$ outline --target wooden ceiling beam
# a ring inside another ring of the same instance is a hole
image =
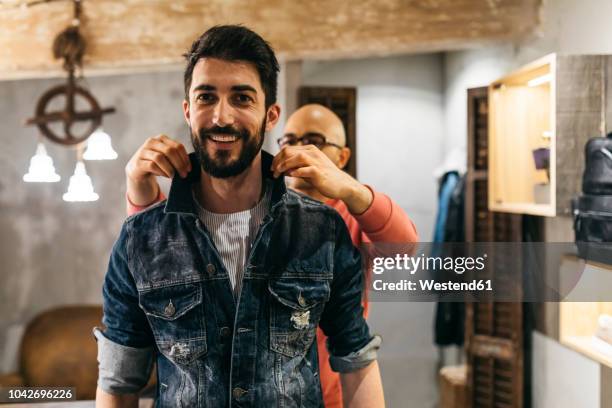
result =
[[[259,33],[272,44],[280,58],[285,60],[347,58],[382,56],[419,52],[431,52],[469,47],[494,41],[514,41],[532,33],[539,23],[540,0],[314,0],[299,2],[288,0],[83,0],[83,33],[89,44],[85,60],[86,72],[125,72],[150,69],[162,69],[182,65],[181,55],[202,32],[213,25],[230,23],[246,25]],[[19,0],[0,1],[0,78],[31,77],[61,75],[61,62],[52,59],[51,46],[54,36],[70,23],[73,9],[70,1],[54,1],[29,7],[17,7]]]

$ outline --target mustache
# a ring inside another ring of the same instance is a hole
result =
[[[222,127],[216,126],[207,128],[203,128],[199,130],[198,134],[201,140],[203,140],[211,136],[211,134],[219,134],[232,135],[240,138],[244,138],[248,136],[248,132],[242,131],[239,130],[230,125]]]

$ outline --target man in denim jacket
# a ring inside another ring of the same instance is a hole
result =
[[[147,381],[155,356],[158,370],[157,406],[212,407],[322,407],[315,336],[318,324],[328,337],[331,367],[341,373],[344,397],[347,407],[376,407],[384,405],[376,354],[381,338],[370,335],[361,306],[363,284],[359,252],[353,247],[344,222],[334,209],[285,188],[283,177],[273,178],[271,156],[261,150],[264,134],[278,122],[280,109],[276,102],[278,64],[270,46],[255,33],[241,26],[219,26],[205,32],[186,55],[184,115],[190,129],[195,152],[188,156],[190,173],[174,175],[168,199],[126,220],[112,252],[103,290],[105,331],[93,330],[98,341],[99,375],[97,398],[98,406],[137,406],[137,393]],[[159,157],[140,164],[159,174],[177,167],[174,163],[161,163]]]

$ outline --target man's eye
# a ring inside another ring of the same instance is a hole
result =
[[[214,101],[214,96],[213,94],[209,94],[203,93],[205,94],[199,94],[196,98],[196,100],[203,102],[210,102]]]
[[[238,94],[235,96],[235,100],[239,103],[244,104],[252,102],[253,100],[251,97],[245,94]]]

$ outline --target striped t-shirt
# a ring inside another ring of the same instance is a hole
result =
[[[194,199],[200,220],[206,227],[228,273],[235,297],[239,294],[242,286],[242,276],[251,248],[263,219],[268,214],[271,197],[271,190],[270,181],[266,180],[264,184],[265,191],[260,200],[253,208],[233,213],[213,213],[201,207],[194,195]]]

